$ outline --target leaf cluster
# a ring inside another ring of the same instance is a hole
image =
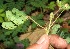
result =
[[[29,39],[24,39],[23,41],[22,39],[22,44],[24,44],[24,49],[25,49],[29,46],[30,42]]]
[[[30,20],[25,21],[26,20],[26,14],[23,11],[20,11],[18,9],[14,8],[12,11],[9,11],[10,10],[6,11],[6,19],[7,19],[5,22],[2,23],[2,27],[0,26],[0,41],[5,44],[4,45],[8,47],[13,49],[14,48],[15,49],[15,45],[16,45],[16,43],[20,43],[21,41],[19,41],[19,35],[26,32],[30,24]],[[21,24],[20,20],[23,20]],[[17,26],[14,28],[14,26]],[[19,24],[16,23],[18,22]],[[13,19],[14,17],[15,19]],[[11,27],[13,28],[11,29]],[[16,19],[18,19],[16,20]],[[6,28],[4,29],[4,28]],[[12,47],[12,46],[14,46]],[[18,21],[17,21],[18,20]],[[24,21],[25,21],[25,22]],[[3,28],[2,28],[3,27]],[[27,43],[28,44],[28,43]]]
[[[65,28],[61,28],[59,29],[57,34],[59,35],[67,41],[67,43],[70,43],[70,32],[68,31],[69,30]]]
[[[25,13],[22,11],[17,10],[19,9],[13,8],[12,11],[8,11],[10,10],[6,11],[6,14],[7,22],[3,22],[2,25],[3,28],[8,29],[13,29],[22,24],[26,21],[27,18]]]
[[[70,8],[69,4],[67,4],[69,3],[65,1],[61,1],[57,0],[57,5],[58,5],[60,9],[65,10],[69,10]]]
[[[67,42],[68,43],[70,43],[70,34],[68,30],[69,29],[64,28],[60,28],[60,26],[61,25],[57,24],[53,26],[52,29],[51,34],[57,34],[61,37],[65,39]]]
[[[60,24],[64,22],[63,18],[59,18],[56,20],[57,21],[55,22]]]
[[[27,39],[26,40],[22,40],[20,42],[18,34],[19,34],[17,29],[17,31],[16,30],[5,30],[5,29],[3,29],[2,30],[0,29],[1,33],[0,33],[0,42],[2,42],[7,48],[10,48],[10,49],[16,49],[17,47],[16,47],[16,44],[20,43],[23,44],[23,46],[25,46],[25,48],[29,45],[29,40]],[[24,47],[23,48],[24,48]]]
[[[60,0],[64,2],[64,3],[68,3],[70,6],[70,1],[68,0]]]
[[[0,0],[0,4],[6,5],[8,10],[13,10],[11,9],[16,8],[20,10],[23,8],[24,2],[26,0]]]
[[[54,8],[56,5],[54,1],[53,1],[51,2],[47,5],[47,7],[48,9],[53,10],[54,10]]]
[[[5,14],[6,6],[4,5],[0,5],[0,23],[4,22],[5,20]]]
[[[33,11],[37,9],[38,9],[42,12],[41,13],[35,16],[31,16],[32,19],[37,22],[40,26],[44,26],[45,22],[44,23],[43,17],[44,15],[43,14],[44,10],[49,9],[54,10],[55,4],[55,2],[50,2],[48,5],[48,0],[4,0],[0,1],[1,6],[3,5],[4,6],[3,9],[2,7],[0,11],[0,15],[1,19],[0,17],[0,23],[2,23],[2,27],[0,27],[0,33],[1,31],[0,36],[0,41],[4,43],[7,47],[9,47],[13,49],[14,46],[14,49],[16,48],[16,44],[22,43],[24,45],[24,49],[27,49],[25,48],[29,46],[29,40],[27,39],[20,41],[19,40],[19,35],[23,33],[21,32],[25,33],[27,30],[30,24],[32,26],[32,30],[33,29],[37,28],[37,24],[36,24],[28,19],[27,21],[26,18],[27,20],[26,14],[27,14],[29,14]],[[69,41],[70,37],[67,29],[61,29],[59,24],[56,25],[55,24],[52,28],[52,32],[51,30],[52,34],[57,34],[61,36],[62,38],[66,39],[68,43],[70,43],[70,39]],[[59,8],[60,7],[65,6],[62,8],[68,10],[70,7],[68,8],[66,8],[64,3],[66,2],[63,3],[59,2],[58,3]],[[62,23],[63,21],[61,18],[57,20],[57,22]],[[7,10],[8,9],[10,10],[6,11],[6,17],[4,11],[5,11],[4,7],[6,8],[7,6]],[[25,12],[22,11],[17,10],[20,9],[21,10],[23,6],[23,8],[24,8]],[[5,15],[5,23],[3,19],[3,18]],[[26,11],[26,13],[25,15],[25,13]]]
[[[23,10],[27,13],[25,14],[29,14],[33,11],[37,10],[38,8],[38,10],[43,12],[47,9],[54,10],[55,4],[55,2],[52,2],[48,3],[48,0],[1,0],[0,3],[0,5],[6,5],[8,11],[9,10],[13,10],[11,9],[16,8],[20,10]]]
[[[55,4],[56,3],[52,2],[48,3],[48,0],[28,0],[27,2],[26,0],[25,8],[24,8],[26,13],[29,14],[33,11],[38,9],[39,11],[43,12],[47,9],[54,10]]]

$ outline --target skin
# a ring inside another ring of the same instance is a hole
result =
[[[68,44],[67,49],[70,49],[70,44]]]
[[[28,47],[27,49],[48,49],[50,44],[49,42],[49,38],[47,34],[44,34],[36,43]],[[46,47],[46,45],[47,45],[47,46]]]
[[[41,38],[34,44],[28,47],[27,49],[49,49],[50,42],[50,38],[47,34],[43,34],[45,35],[41,36]],[[56,39],[61,39],[61,42],[63,42],[63,39],[59,38]],[[57,45],[57,44],[56,43],[56,45]],[[60,45],[61,45],[61,44],[60,43]],[[62,47],[62,49],[63,49],[63,48]]]
[[[67,44],[66,40],[65,40],[56,34],[52,34],[49,36],[51,45],[55,47],[61,49],[59,48],[63,49],[66,48],[68,44]]]

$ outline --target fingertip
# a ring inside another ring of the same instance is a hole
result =
[[[45,39],[44,42],[40,45],[42,45],[42,49],[48,49],[50,44],[48,35],[46,34],[44,35]]]
[[[36,49],[37,45],[38,44],[34,44],[32,45],[25,49]]]
[[[48,35],[47,34],[43,34],[45,35],[42,35],[38,41],[35,43],[39,44],[43,43],[46,39],[47,42],[49,39]]]

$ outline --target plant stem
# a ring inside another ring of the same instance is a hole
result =
[[[53,25],[59,17],[63,12],[65,10],[61,11],[61,12],[55,20],[50,27],[53,26]]]
[[[29,16],[27,17],[40,27],[44,29],[45,28],[40,25],[34,20]]]
[[[52,24],[52,20],[50,20],[49,27],[47,27],[45,28],[40,25],[34,20],[29,16],[27,17],[40,27],[46,30],[46,32],[47,36],[49,32],[51,27],[56,21],[62,13],[64,10],[62,11],[61,12]],[[59,10],[53,15],[55,15],[59,12],[61,8],[59,8]]]
[[[46,33],[49,33],[51,26],[50,28],[51,25],[51,21],[53,20],[50,20],[49,27],[48,28],[48,32]]]
[[[55,11],[57,12],[53,15],[55,16],[61,9],[60,7],[58,11]]]

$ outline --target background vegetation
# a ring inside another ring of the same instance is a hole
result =
[[[31,29],[34,30],[34,29],[38,28],[37,24],[35,23],[29,19],[27,21],[27,16],[29,16],[34,20],[40,25],[44,27],[45,27],[46,22],[48,22],[46,18],[48,18],[50,14],[50,12],[52,12],[53,10],[53,12],[57,11],[59,7],[57,5],[55,0],[50,1],[52,0],[0,0],[0,43],[2,43],[5,47],[7,49],[13,49],[17,48],[15,49],[22,47],[20,48],[23,49],[23,48],[26,49],[27,46],[28,48],[30,41],[27,39],[25,39],[21,41],[20,42],[19,37],[21,34],[25,34],[27,31],[27,30],[31,24]],[[53,26],[51,31],[53,35],[54,34],[57,34],[61,36],[62,38],[66,39],[69,44],[70,42],[70,29],[69,31],[70,27],[70,19],[65,19],[67,20],[62,19],[64,18],[63,15],[66,15],[64,14],[70,11],[69,9],[68,11],[64,11],[61,16],[57,19],[56,23],[54,24],[57,24]],[[70,1],[68,0],[60,0],[64,3],[68,3],[70,6]],[[4,47],[0,46],[2,49],[4,49]],[[19,44],[20,46],[20,47],[18,46]],[[57,15],[56,16],[57,18]]]

